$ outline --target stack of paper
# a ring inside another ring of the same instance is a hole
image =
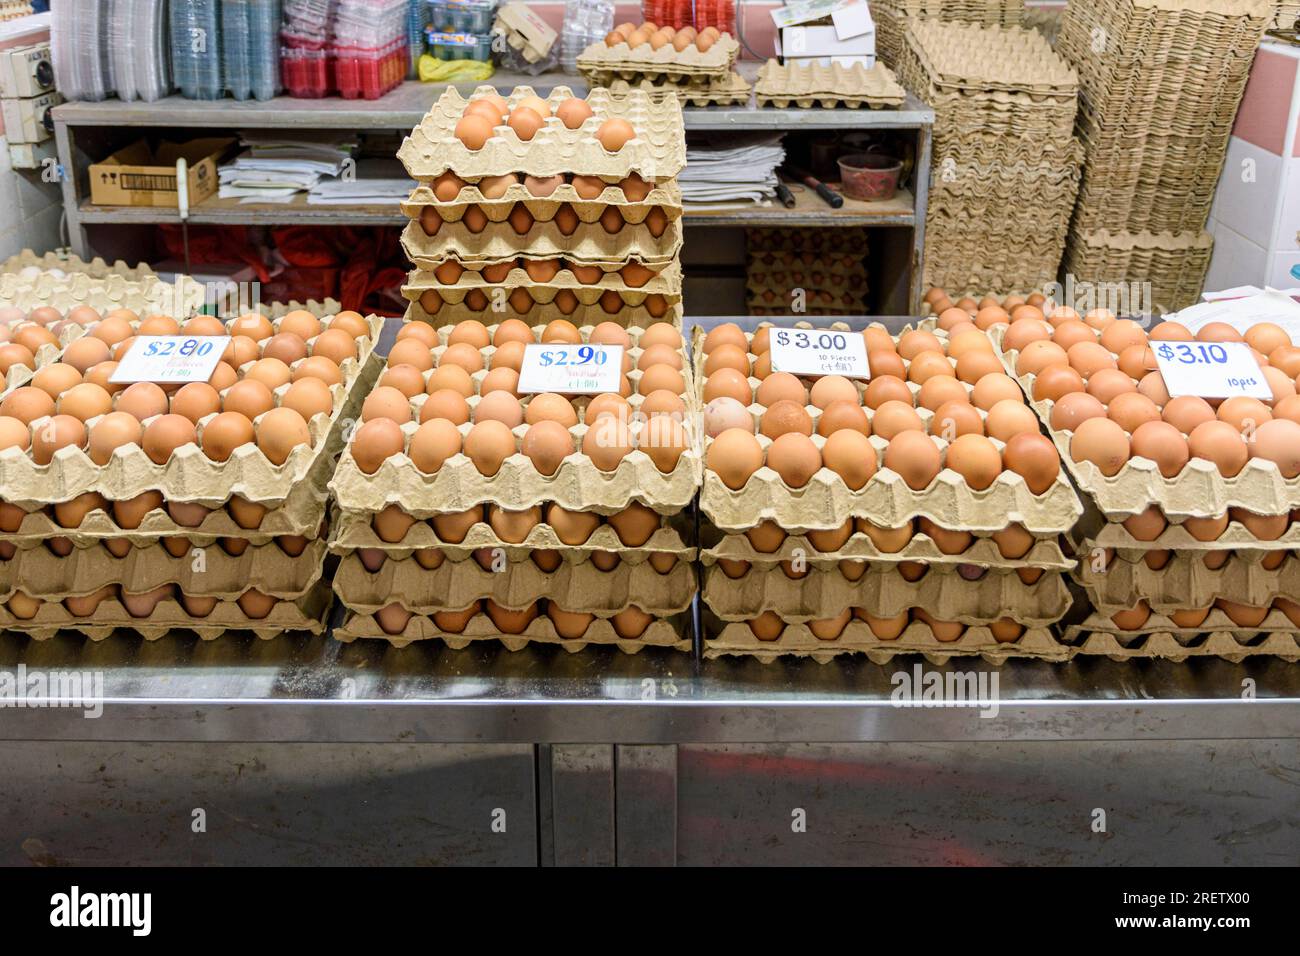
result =
[[[352,155],[357,146],[356,138],[335,133],[303,133],[289,137],[276,135],[267,131],[245,131],[240,138],[245,151],[219,169],[219,198],[236,198],[242,203],[290,201],[297,193],[310,190],[327,178],[336,178],[355,170]]]
[[[396,159],[365,158],[357,161],[354,170],[334,179],[323,179],[310,189],[307,202],[314,205],[356,205],[389,203],[395,206],[407,198],[416,185]]]
[[[687,166],[678,177],[684,203],[700,204],[739,201],[761,202],[773,198],[777,183],[776,170],[785,159],[781,133],[775,134],[758,134],[740,137],[730,134],[687,146]]]

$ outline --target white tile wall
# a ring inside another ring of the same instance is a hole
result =
[[[1215,236],[1215,247],[1205,285],[1205,290],[1218,290],[1248,284],[1261,284],[1269,266],[1267,250],[1219,220],[1211,219],[1207,228]]]
[[[39,170],[16,170],[11,167],[7,142],[0,136],[0,260],[27,248],[42,253],[64,245],[61,238],[62,200],[59,184],[43,182]]]
[[[1272,245],[1273,230],[1285,178],[1284,159],[1234,136],[1230,141],[1226,163],[1217,187],[1212,216],[1252,242],[1266,248]]]

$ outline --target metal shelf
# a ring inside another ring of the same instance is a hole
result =
[[[229,637],[207,643],[179,633],[150,643],[124,633],[95,644],[75,635],[40,643],[9,633],[0,637],[0,667],[95,672],[103,676],[104,714],[89,721],[76,709],[15,709],[0,720],[0,740],[532,743],[708,743],[1293,739],[1300,736],[1300,668],[1275,660],[1118,663],[1102,659],[1077,659],[1068,666],[1016,661],[997,667],[971,660],[956,667],[999,675],[997,719],[985,719],[973,708],[901,706],[893,701],[891,675],[923,665],[914,657],[883,667],[855,658],[824,665],[807,660],[765,665],[744,657],[696,663],[689,654],[651,651],[629,656],[609,647],[570,653],[559,647],[531,647],[511,653],[493,641],[457,652],[432,641],[397,651],[381,640],[342,645],[327,637],[258,639]],[[1254,680],[1258,699],[1241,699],[1244,678]]]

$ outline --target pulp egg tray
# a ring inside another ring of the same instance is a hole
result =
[[[1192,629],[1179,628],[1168,618],[1153,611],[1144,628],[1132,631],[1119,630],[1105,615],[1094,613],[1081,623],[1064,628],[1063,639],[1078,655],[1105,656],[1115,660],[1142,659],[1167,659],[1177,661],[1200,657],[1216,657],[1237,663],[1249,657],[1268,656],[1279,657],[1290,662],[1300,661],[1300,630],[1280,610],[1272,610],[1258,628],[1244,628],[1237,625],[1220,609],[1214,608],[1200,627]]]
[[[705,76],[724,76],[729,72],[739,52],[739,43],[729,34],[723,33],[707,51],[701,52],[693,42],[678,52],[670,42],[655,51],[648,41],[631,48],[626,41],[610,47],[601,39],[587,46],[577,57],[577,69],[584,77],[597,76],[602,79],[617,78],[632,81],[643,77],[690,78]]]
[[[479,151],[469,150],[453,133],[467,103],[474,98],[497,92],[490,86],[479,86],[468,101],[451,85],[404,141],[397,155],[414,179],[434,178],[449,169],[465,179],[519,172],[540,177],[571,173],[620,179],[634,172],[647,180],[659,182],[674,178],[686,164],[684,128],[680,106],[675,100],[657,100],[636,91],[617,98],[601,88],[593,89],[585,100],[594,112],[578,129],[570,130],[553,114],[531,141],[523,142],[509,126],[501,125]],[[636,135],[617,152],[608,152],[595,137],[601,123],[613,117],[630,122]],[[545,98],[552,110],[574,94],[568,87],[558,86]],[[531,87],[520,86],[506,98],[511,108],[525,97],[537,95]]]
[[[756,102],[759,106],[811,108],[815,106],[832,109],[842,104],[848,108],[899,109],[905,103],[906,92],[892,71],[880,61],[869,68],[859,63],[823,65],[814,61],[806,65],[791,62],[783,66],[774,59],[768,59],[760,70],[755,85]]]
[[[184,275],[175,283],[166,282],[151,273],[134,278],[114,272],[99,277],[79,272],[66,272],[62,275],[47,271],[31,278],[11,273],[0,274],[0,306],[13,306],[29,311],[40,306],[50,306],[65,314],[76,306],[91,306],[102,313],[120,308],[127,308],[142,314],[156,313],[187,316],[202,311],[206,297],[205,285]]]
[[[673,258],[641,286],[634,287],[628,284],[613,266],[595,282],[582,282],[566,264],[554,277],[544,282],[535,281],[522,267],[513,268],[500,282],[490,282],[479,272],[467,268],[454,283],[443,283],[431,272],[414,271],[409,276],[409,283],[401,288],[407,300],[415,301],[429,291],[435,292],[443,302],[461,303],[471,291],[478,291],[487,297],[505,295],[500,289],[511,293],[520,288],[535,302],[546,305],[552,303],[561,290],[569,290],[582,304],[595,305],[606,292],[612,293],[628,304],[639,305],[652,295],[660,296],[667,305],[681,301],[682,278],[680,265]]]
[[[408,223],[401,235],[402,249],[419,270],[433,270],[448,260],[458,261],[469,271],[480,265],[498,264],[515,260],[572,260],[583,265],[598,265],[607,273],[614,273],[630,262],[638,262],[654,272],[661,272],[677,260],[682,244],[681,219],[668,220],[659,238],[653,237],[645,226],[628,225],[611,234],[599,223],[581,224],[567,237],[553,222],[536,224],[522,237],[507,223],[488,224],[478,235],[456,224],[444,223],[435,236],[429,236],[417,220]]]
[[[200,618],[190,615],[175,597],[160,601],[148,617],[133,617],[117,597],[104,600],[90,617],[77,618],[59,603],[46,602],[30,620],[14,617],[7,606],[0,606],[0,629],[22,632],[35,640],[47,640],[62,631],[75,631],[94,641],[104,640],[119,628],[136,632],[146,640],[158,640],[177,630],[193,631],[201,640],[214,640],[232,631],[251,632],[264,641],[276,638],[288,631],[298,631],[318,635],[325,631],[324,621],[331,604],[332,596],[327,584],[319,582],[308,593],[296,599],[279,601],[264,618],[250,618],[235,601],[219,601],[209,615]]]
[[[401,649],[416,641],[438,639],[452,649],[462,649],[478,642],[498,641],[510,651],[518,651],[531,644],[557,644],[573,654],[591,645],[613,645],[629,655],[648,647],[662,647],[687,652],[692,648],[689,615],[681,614],[655,620],[636,638],[621,638],[606,616],[598,615],[580,638],[563,638],[557,633],[551,620],[541,613],[520,634],[510,634],[499,631],[486,612],[476,614],[462,630],[453,632],[442,629],[427,615],[412,615],[400,632],[386,633],[373,614],[350,612],[341,627],[335,629],[332,636],[347,644],[359,638],[382,639]]]
[[[748,103],[751,90],[749,83],[737,72],[729,72],[722,76],[711,74],[700,77],[670,77],[661,83],[641,76],[630,79],[620,78],[611,73],[593,70],[588,75],[602,86],[609,88],[614,95],[623,96],[634,90],[639,90],[654,98],[666,96],[675,96],[683,106],[705,106],[744,105]]]
[[[860,257],[867,256],[869,249],[869,237],[867,228],[850,227],[831,230],[811,230],[795,227],[755,227],[745,229],[746,250],[748,255],[763,252],[802,254],[807,253],[835,256],[854,255]]]
[[[383,319],[370,317],[371,337],[357,340],[358,360],[345,360],[341,368],[344,382],[333,387],[334,405],[332,416],[317,415],[308,423],[312,444],[293,448],[283,465],[274,465],[253,442],[238,447],[224,463],[210,459],[197,444],[190,443],[175,450],[165,464],[156,464],[137,443],[117,448],[106,465],[96,465],[84,449],[73,447],[60,448],[48,465],[38,465],[28,452],[12,447],[0,451],[0,498],[25,510],[33,510],[45,504],[65,501],[92,491],[110,500],[126,500],[147,491],[160,491],[167,500],[216,507],[236,495],[269,507],[280,507],[298,484],[310,483],[329,472],[343,443],[344,421],[352,417],[378,373],[381,364],[372,351]],[[209,417],[199,422],[199,438]],[[41,428],[42,418],[32,422],[32,429]],[[288,388],[287,384],[274,391],[278,397]],[[98,419],[87,422],[88,431]]]
[[[907,39],[899,67],[901,73],[911,69],[919,82],[912,87],[918,91],[950,91],[1005,92],[1021,94],[1032,100],[1075,99],[1078,88],[1078,74],[1039,31],[1017,26],[990,26],[933,20],[912,20],[907,25]]]
[[[681,330],[684,311],[680,300],[670,303],[669,297],[660,295],[634,296],[610,292],[613,301],[603,293],[593,302],[584,302],[578,295],[567,314],[554,297],[545,303],[538,302],[529,291],[513,293],[497,306],[483,295],[483,302],[476,302],[473,292],[456,302],[445,301],[436,290],[413,289],[404,293],[410,302],[404,317],[406,322],[420,322],[440,328],[449,327],[465,320],[474,320],[490,327],[505,318],[518,318],[530,325],[543,325],[561,316],[579,326],[593,326],[605,321],[613,321],[629,329],[665,320]]]
[[[1191,607],[1206,607],[1221,599],[1256,607],[1270,606],[1277,597],[1300,596],[1300,562],[1293,555],[1271,571],[1257,561],[1229,559],[1222,567],[1212,570],[1205,565],[1200,554],[1175,554],[1164,567],[1155,571],[1142,560],[1111,559],[1100,571],[1091,560],[1082,560],[1074,576],[1086,590],[1093,607],[1104,613],[1129,609],[1144,599],[1155,613],[1172,612]]]
[[[93,279],[106,279],[114,274],[122,279],[140,281],[157,276],[146,262],[132,267],[120,259],[109,263],[98,255],[87,261],[68,251],[50,251],[39,255],[29,248],[25,248],[19,252],[10,256],[0,265],[0,274],[16,274],[19,279],[31,282],[47,275],[55,279],[67,279],[73,275],[84,274]]]
[[[234,600],[254,582],[261,593],[288,600],[305,595],[321,577],[327,552],[324,539],[310,541],[302,554],[292,558],[275,543],[251,546],[238,556],[231,555],[215,544],[190,549],[177,558],[159,544],[131,548],[124,558],[117,558],[103,547],[85,542],[63,558],[41,546],[22,549],[10,560],[0,561],[0,600],[6,599],[14,590],[42,599],[91,594],[105,586],[120,585],[127,593],[138,594],[172,583],[184,594]]]
[[[491,199],[485,197],[477,183],[468,183],[461,187],[455,199],[448,201],[438,200],[433,184],[423,184],[412,191],[407,201],[401,204],[403,214],[416,220],[425,207],[432,206],[445,222],[459,223],[472,205],[480,208],[490,223],[505,223],[517,203],[522,203],[536,223],[550,223],[561,206],[569,205],[582,223],[595,224],[610,206],[616,206],[627,223],[640,224],[654,207],[662,208],[670,220],[680,218],[683,210],[680,188],[674,179],[655,184],[642,201],[630,201],[617,181],[608,183],[598,197],[583,198],[571,182],[556,186],[548,196],[538,198],[522,183],[510,185],[501,196]]]
[[[1165,478],[1152,460],[1134,456],[1113,476],[1106,476],[1091,462],[1073,462],[1069,451],[1073,433],[1050,428],[1051,400],[1030,402],[1049,432],[1066,466],[1081,490],[1091,497],[1106,518],[1121,520],[1157,504],[1171,521],[1180,522],[1188,517],[1211,517],[1221,515],[1236,506],[1261,515],[1276,515],[1300,508],[1300,477],[1284,479],[1276,464],[1256,458],[1249,459],[1239,475],[1226,479],[1212,463],[1203,459],[1191,459],[1177,477]],[[1029,397],[1033,395],[1034,374],[1018,375],[1015,370],[1019,351],[1000,351],[1005,326],[997,326],[990,333],[1008,374],[1017,379]]]

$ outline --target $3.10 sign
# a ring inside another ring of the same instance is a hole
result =
[[[1238,342],[1211,343],[1201,342],[1159,342],[1151,345],[1167,390],[1171,397],[1194,396],[1205,398],[1224,398],[1244,396],[1265,400],[1273,399],[1272,391],[1248,345]]]
[[[518,391],[523,394],[552,392],[562,394],[595,394],[607,392],[619,392],[622,373],[624,348],[618,345],[528,344],[521,364]]]
[[[109,380],[113,383],[155,382],[164,383],[207,382],[230,342],[230,336],[137,336]]]
[[[861,333],[827,330],[772,328],[769,334],[772,370],[802,376],[838,375],[851,378],[866,379],[870,377],[864,338]]]

